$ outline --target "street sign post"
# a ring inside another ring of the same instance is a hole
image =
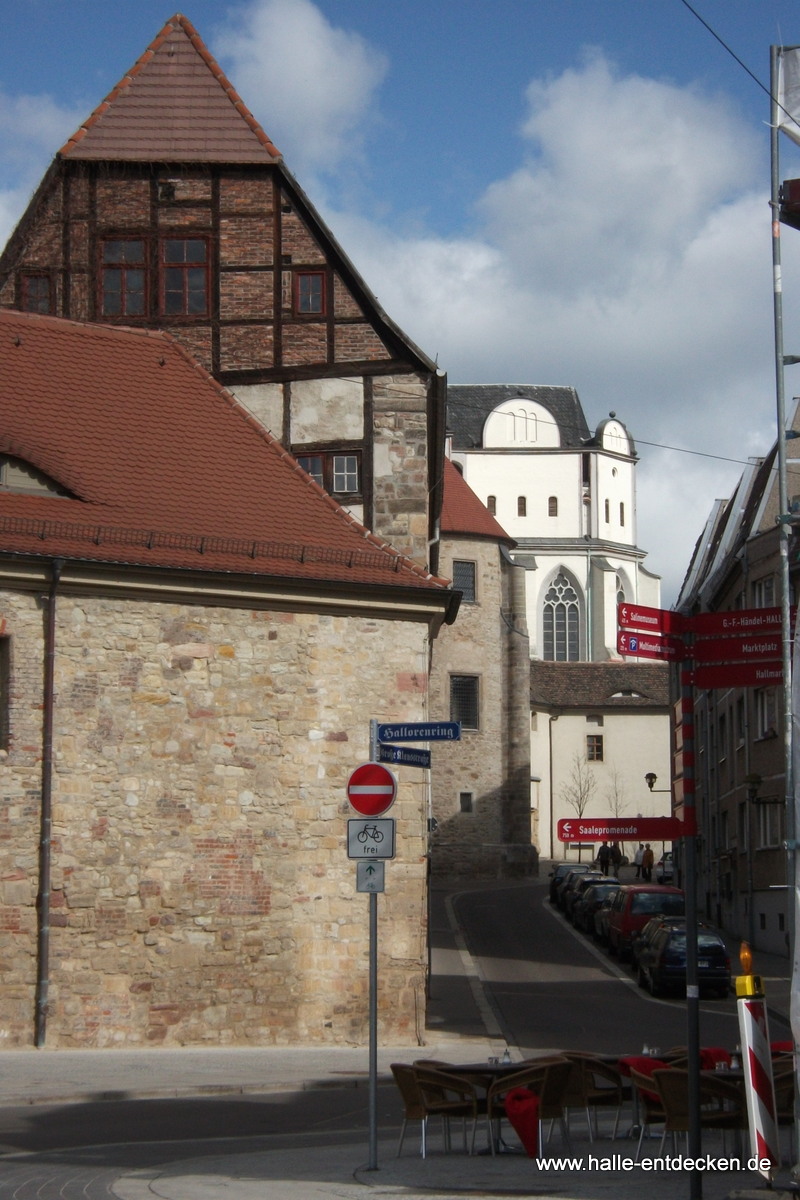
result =
[[[431,752],[427,750],[380,744],[378,748],[380,762],[411,766],[429,769],[431,765]]]
[[[397,780],[393,773],[382,763],[370,761],[359,766],[351,773],[347,786],[347,794],[351,807],[364,816],[379,816],[388,810],[394,801],[397,790]]]
[[[456,741],[461,739],[461,726],[459,722],[447,722],[417,722],[386,724],[377,724],[377,738],[379,742],[387,743],[417,741]]]
[[[636,817],[628,820],[617,818],[602,819],[582,818],[568,818],[559,820],[557,826],[557,838],[563,842],[585,842],[603,840],[628,841],[674,841],[686,835],[686,827],[682,821],[674,817],[651,818]]]

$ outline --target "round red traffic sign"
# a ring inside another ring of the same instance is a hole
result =
[[[380,763],[368,762],[359,766],[352,772],[347,785],[347,795],[351,806],[360,814],[366,816],[379,816],[388,810],[394,801],[397,789],[397,781],[392,771]]]

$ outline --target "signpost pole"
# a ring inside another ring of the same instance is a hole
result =
[[[377,1041],[378,1035],[377,1012],[378,979],[377,968],[378,948],[377,893],[371,892],[369,896],[369,1084],[368,1098],[369,1118],[369,1141],[368,1170],[378,1170],[377,1130],[378,1120],[378,1080]],[[378,753],[377,721],[373,719],[370,723],[370,746],[369,753],[370,761],[376,761]]]

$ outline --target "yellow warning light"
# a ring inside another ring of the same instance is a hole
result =
[[[740,946],[739,957],[742,971],[744,975],[750,975],[752,971],[753,958],[751,949],[747,941],[743,941]]]

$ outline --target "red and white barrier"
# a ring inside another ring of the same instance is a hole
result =
[[[780,1165],[780,1152],[771,1053],[767,1021],[766,1003],[763,997],[750,996],[737,999],[750,1138],[751,1158],[759,1160],[759,1172],[770,1181],[774,1170]]]

